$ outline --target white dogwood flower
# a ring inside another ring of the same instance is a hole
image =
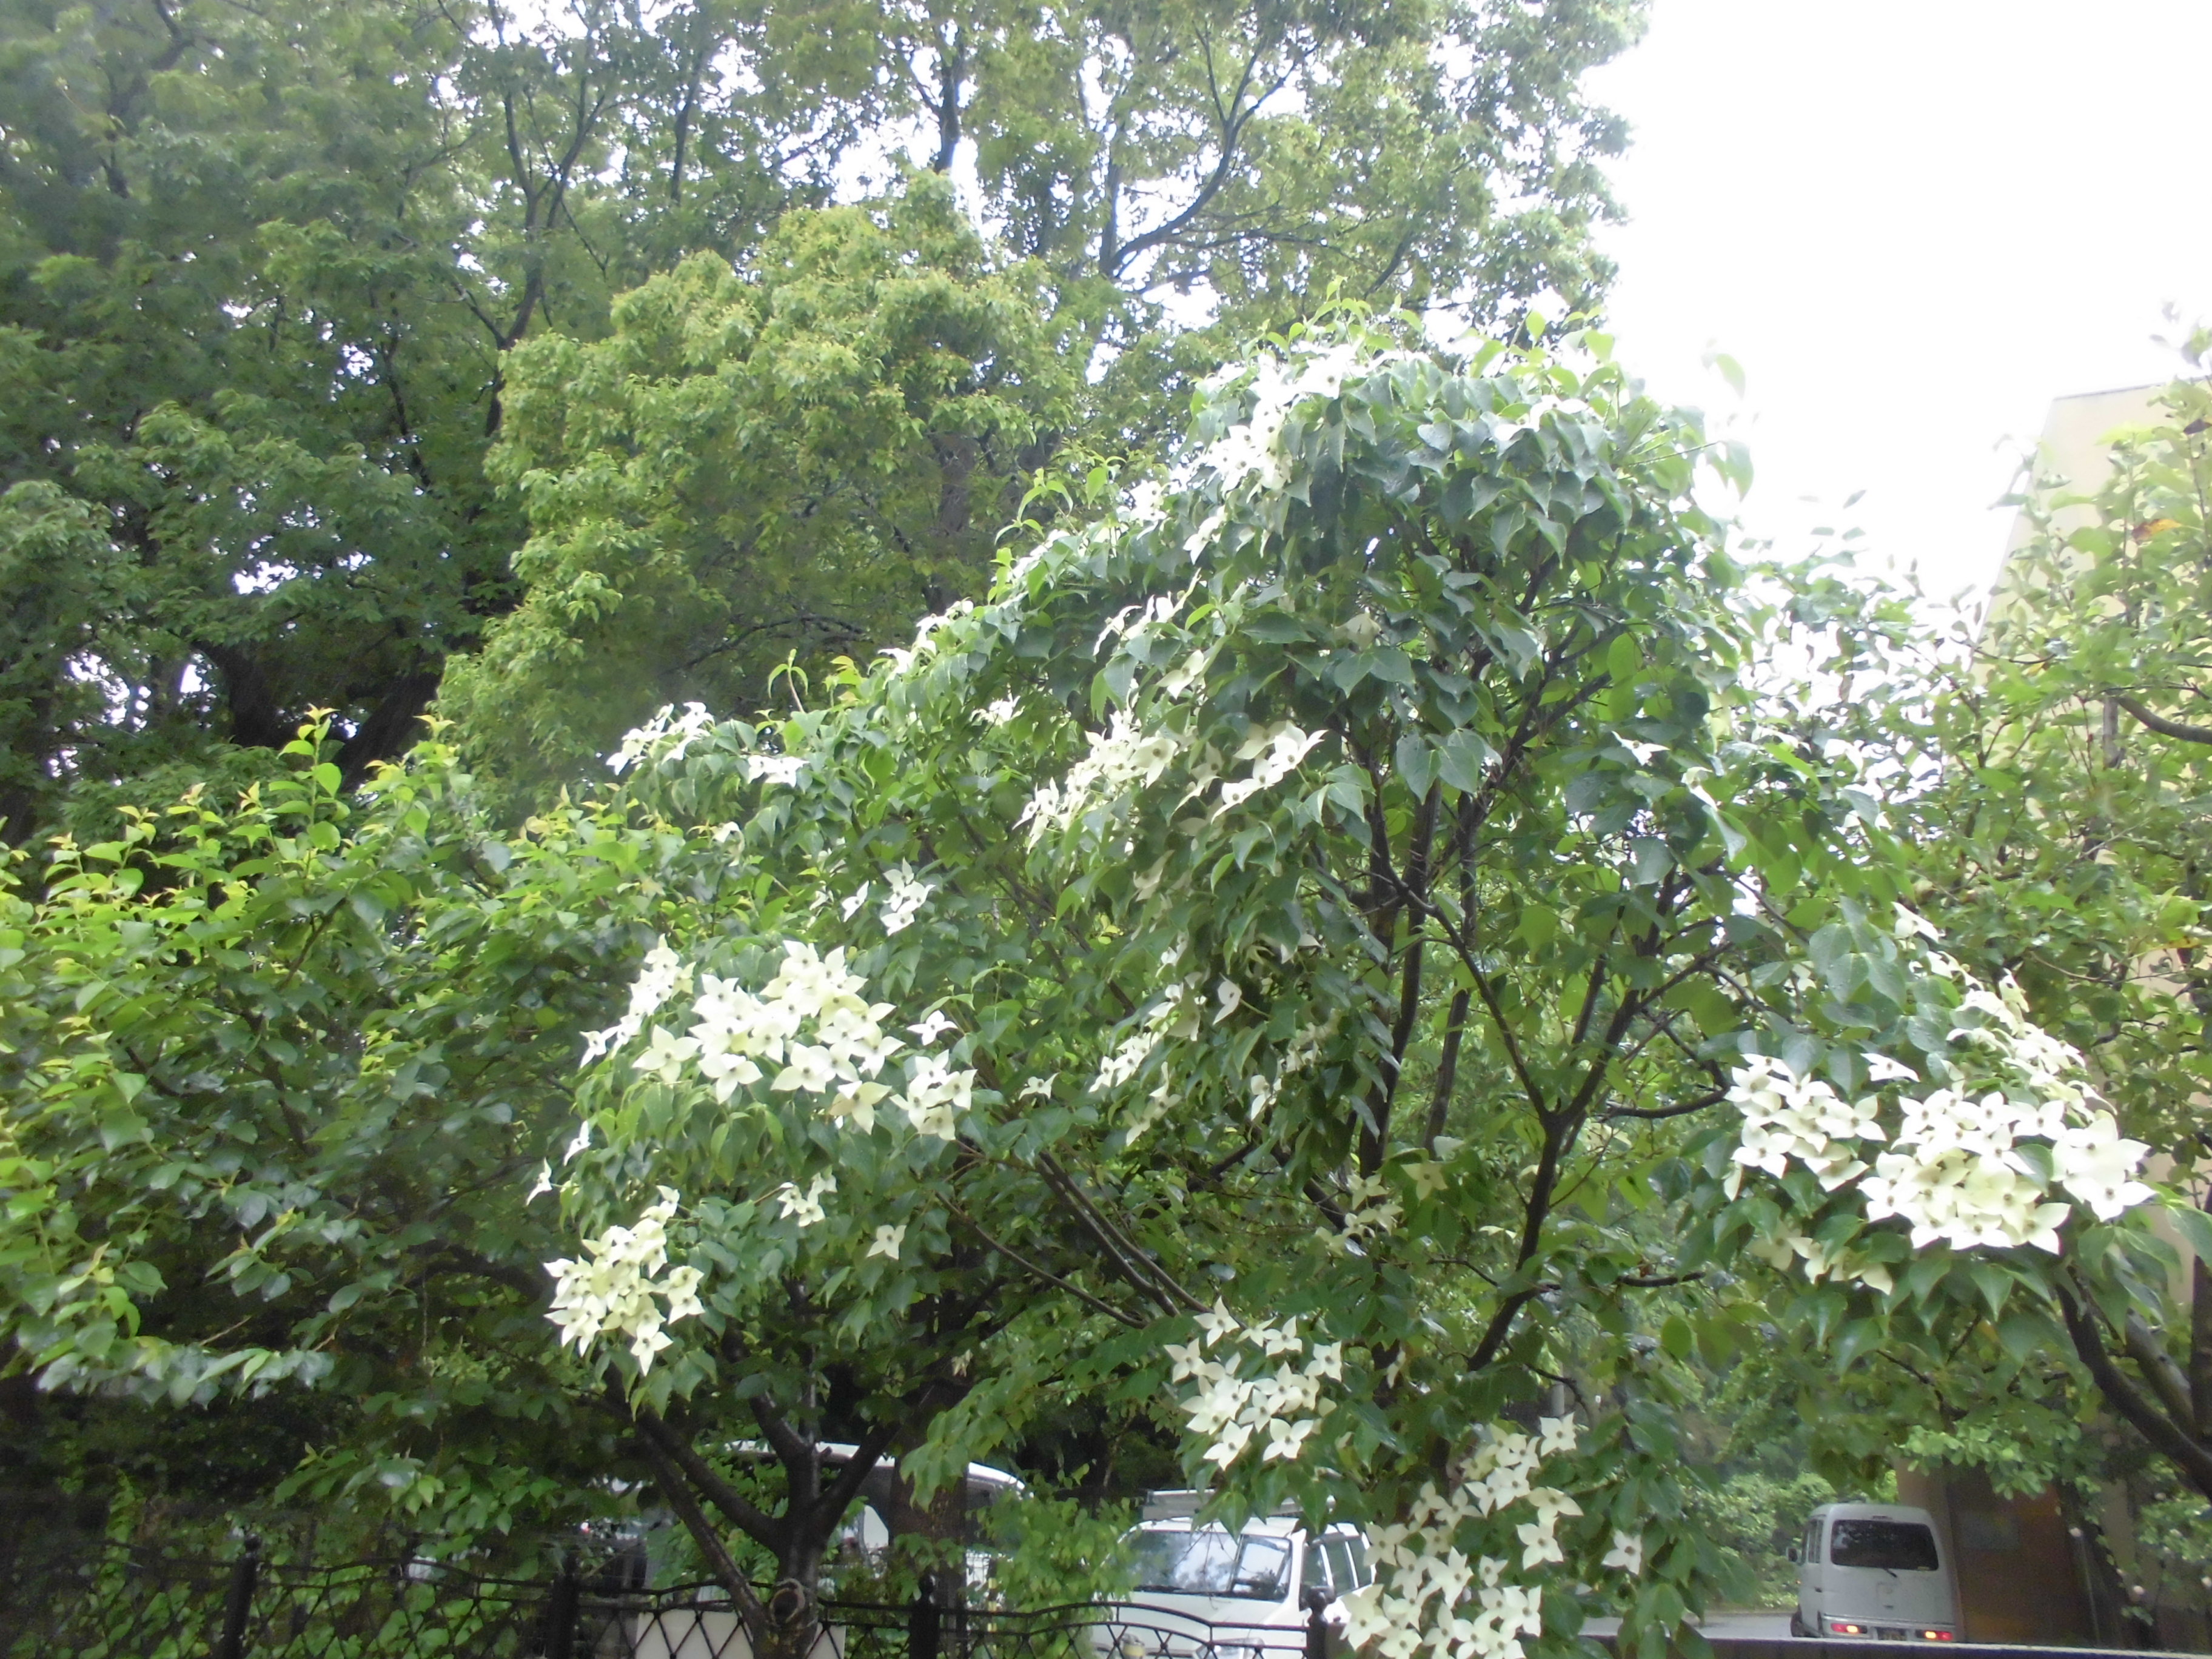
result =
[[[611,1227],[598,1237],[584,1241],[581,1256],[545,1263],[555,1281],[555,1295],[547,1317],[562,1330],[561,1346],[574,1344],[580,1354],[586,1353],[602,1332],[626,1337],[641,1372],[648,1370],[655,1357],[671,1344],[663,1325],[704,1311],[696,1291],[704,1279],[702,1271],[685,1264],[660,1273],[666,1266],[666,1227],[681,1201],[676,1189],[661,1186],[659,1202],[647,1208],[632,1227]]]
[[[815,1176],[805,1192],[801,1193],[794,1182],[785,1182],[772,1195],[777,1199],[782,1217],[794,1219],[801,1230],[823,1223],[826,1218],[826,1212],[821,1200],[825,1195],[835,1193],[837,1185],[833,1176],[824,1173]]]
[[[888,894],[879,915],[887,934],[896,934],[910,926],[932,892],[932,887],[917,878],[909,865],[903,862],[887,875]]]
[[[955,1023],[940,1010],[932,1010],[921,1021],[906,1028],[920,1046],[931,1047],[940,1035],[957,1030]]]

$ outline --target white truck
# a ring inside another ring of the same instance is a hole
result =
[[[1340,1597],[1370,1582],[1364,1537],[1349,1525],[1331,1525],[1313,1536],[1294,1516],[1253,1517],[1235,1534],[1218,1522],[1198,1524],[1193,1513],[1208,1493],[1154,1493],[1140,1525],[1126,1538],[1135,1570],[1130,1601],[1115,1605],[1095,1645],[1115,1659],[1278,1659],[1302,1654],[1310,1619],[1318,1611],[1327,1624],[1341,1625]]]

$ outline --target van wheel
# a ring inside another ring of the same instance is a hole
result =
[[[1804,1638],[1811,1634],[1804,1627],[1798,1615],[1793,1612],[1789,1619],[1789,1632],[1792,1638]]]

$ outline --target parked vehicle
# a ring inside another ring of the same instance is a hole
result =
[[[1254,1517],[1236,1534],[1217,1522],[1197,1525],[1194,1514],[1206,1493],[1156,1493],[1140,1525],[1127,1535],[1136,1568],[1131,1599],[1119,1606],[1095,1645],[1121,1659],[1182,1659],[1192,1655],[1243,1659],[1303,1653],[1310,1617],[1316,1611],[1331,1625],[1341,1625],[1340,1598],[1370,1581],[1364,1537],[1351,1525],[1333,1524],[1314,1537],[1295,1516]]]
[[[1957,1602],[1951,1562],[1945,1559],[1932,1517],[1925,1510],[1898,1504],[1840,1503],[1820,1506],[1812,1513],[1800,1545],[1791,1546],[1790,1559],[1799,1564],[1799,1606],[1790,1622],[1793,1635],[1923,1641],[1958,1640]]]

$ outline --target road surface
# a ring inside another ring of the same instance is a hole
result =
[[[1779,1640],[1790,1638],[1790,1615],[1785,1612],[1745,1612],[1728,1611],[1716,1613],[1700,1622],[1699,1627],[1708,1638],[1729,1638],[1740,1640]],[[1618,1618],[1594,1618],[1585,1622],[1584,1632],[1595,1637],[1609,1637],[1618,1633]]]

